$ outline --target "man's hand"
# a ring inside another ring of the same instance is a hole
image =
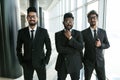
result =
[[[97,40],[95,45],[97,46],[95,47],[100,47],[101,45],[101,41],[99,39]]]
[[[66,37],[70,40],[72,37],[71,32],[68,30],[66,30],[64,34],[65,34]]]

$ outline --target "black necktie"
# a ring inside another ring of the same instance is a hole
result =
[[[94,30],[94,40],[97,40],[97,37],[96,30]]]
[[[35,39],[34,38],[33,34],[34,30],[31,30],[31,40]]]

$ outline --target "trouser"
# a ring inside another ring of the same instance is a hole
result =
[[[90,80],[94,69],[95,69],[97,76],[98,80],[105,80],[106,79],[105,74],[105,69],[104,65],[100,65],[99,67],[96,63],[94,66],[89,64],[88,65],[86,64],[84,65],[85,75],[85,80]]]
[[[24,76],[24,80],[33,80],[33,74],[35,69],[37,74],[39,80],[46,80],[46,70],[45,66],[44,66],[37,68],[35,68],[31,65],[33,64],[28,63],[30,64],[23,64],[23,68]]]
[[[58,79],[56,80],[65,80],[67,76],[68,73],[65,71],[58,71],[57,75],[58,73]],[[80,71],[76,72],[74,72],[70,73],[71,80],[79,80],[80,76]]]

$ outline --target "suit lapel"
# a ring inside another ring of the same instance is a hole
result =
[[[26,31],[26,39],[30,40],[30,36],[29,29],[27,26],[25,33]]]
[[[71,34],[73,37],[75,33],[74,34],[74,30],[73,31],[72,29]]]
[[[87,33],[89,37],[89,38],[94,40],[94,38],[91,31],[90,26],[88,29],[88,33]]]
[[[89,42],[90,41],[92,43],[94,43],[94,38],[91,31],[90,26],[87,30],[87,34],[85,35],[89,38],[87,38]]]
[[[35,35],[34,40],[36,39],[39,32],[38,27],[37,28]]]
[[[99,39],[101,36],[101,31],[98,27],[98,30],[97,35]]]
[[[39,36],[43,33],[40,32],[40,28],[38,26],[35,34],[34,41],[35,43],[37,39],[38,40],[37,38],[40,38],[37,36]]]
[[[64,34],[64,30],[62,30],[61,33],[61,40],[62,40],[66,41],[67,39],[65,35]]]

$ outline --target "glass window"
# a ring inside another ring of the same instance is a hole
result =
[[[82,5],[82,0],[77,0],[77,7],[83,6]]]
[[[87,0],[87,2],[93,1],[91,0]]]
[[[64,0],[60,0],[60,5],[61,15],[65,13],[65,7]]]
[[[88,11],[86,12],[88,12],[92,10],[96,10],[94,11],[98,12],[98,1],[97,1],[93,3],[88,5],[87,8]]]
[[[82,8],[81,8],[77,10],[77,29],[81,31],[82,29]]]
[[[71,10],[74,10],[75,6],[75,1],[77,0],[71,0]]]
[[[108,0],[107,3],[107,11],[106,26],[106,30],[108,34],[108,38],[110,42],[110,46],[111,45],[109,49],[105,51],[108,53],[106,55],[105,53],[106,66],[107,78],[108,76],[109,80],[120,80],[120,63],[117,61],[120,61],[120,52],[119,54],[120,50],[119,52],[120,47],[119,49],[120,43],[119,44],[120,38],[120,34],[119,36],[120,30],[120,23],[119,19],[120,17],[120,13],[119,9],[120,5],[118,0],[112,1],[114,0]]]
[[[69,8],[70,4],[70,0],[64,0],[66,1],[65,6],[66,4],[66,12],[69,12],[70,10],[70,6]]]

